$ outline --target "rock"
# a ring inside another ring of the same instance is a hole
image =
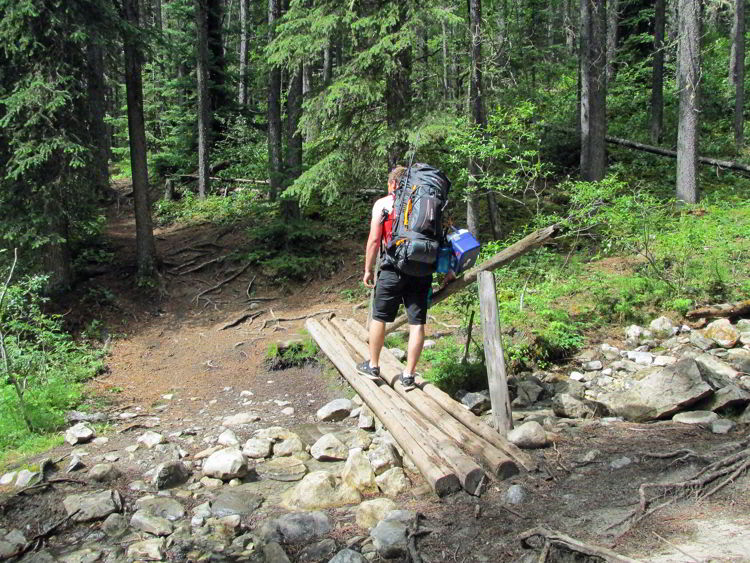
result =
[[[342,481],[362,493],[368,494],[377,492],[377,484],[375,480],[375,474],[371,464],[368,458],[360,448],[354,448],[350,451],[342,473]]]
[[[173,487],[181,484],[187,481],[191,474],[190,470],[182,461],[170,461],[160,464],[155,468],[152,480],[152,484],[159,490]]]
[[[437,342],[433,339],[425,339],[423,349],[429,349],[434,348],[437,344]]]
[[[726,434],[735,429],[736,425],[733,421],[726,419],[720,419],[712,422],[711,421],[710,428],[713,434]]]
[[[491,403],[489,397],[481,393],[466,393],[461,399],[461,403],[467,407],[470,411],[476,415],[480,415],[487,411],[491,408]]]
[[[359,492],[351,486],[342,486],[337,489],[335,477],[326,471],[318,471],[307,474],[295,487],[282,494],[282,506],[292,509],[313,510],[357,503],[362,499]]]
[[[722,347],[727,348],[733,348],[739,340],[740,334],[736,328],[731,323],[728,319],[717,319],[709,324],[703,331],[704,336],[711,339]]]
[[[529,406],[535,403],[543,393],[544,389],[534,381],[527,379],[519,380],[516,387],[517,395],[512,404],[517,407],[522,407]]]
[[[64,441],[70,445],[75,445],[88,442],[96,436],[95,430],[86,422],[81,422],[71,427],[64,433]]]
[[[129,546],[127,552],[127,557],[129,561],[145,560],[148,561],[161,561],[164,556],[164,540],[160,538],[156,539],[152,539],[136,542]]]
[[[543,427],[537,422],[533,421],[529,421],[515,428],[508,433],[507,438],[510,442],[521,448],[530,449],[541,448],[547,445],[547,436]]]
[[[653,364],[654,358],[652,354],[648,352],[642,351],[627,351],[627,359],[634,362],[638,365],[645,365],[647,366]]]
[[[376,448],[369,451],[368,456],[372,469],[376,475],[379,475],[390,469],[402,466],[402,461],[395,447],[389,443],[383,443]]]
[[[205,487],[210,489],[213,488],[218,488],[223,487],[224,483],[221,479],[217,479],[205,476],[200,479],[199,483]]]
[[[156,446],[165,442],[165,438],[160,434],[156,432],[152,431],[148,431],[143,434],[137,438],[137,442],[145,446],[150,449]]]
[[[156,536],[166,536],[172,533],[173,529],[173,526],[171,522],[165,518],[153,515],[144,510],[139,510],[133,514],[130,523],[132,527]]]
[[[661,316],[651,321],[649,329],[655,338],[663,339],[667,339],[678,333],[679,329],[672,321],[672,320],[665,316]]]
[[[347,548],[340,551],[331,559],[330,559],[329,563],[366,563],[367,559],[358,552]]]
[[[393,356],[400,362],[404,362],[405,361],[407,357],[407,352],[399,348],[389,348],[388,351],[390,351]]]
[[[360,448],[364,450],[369,449],[372,443],[373,439],[371,434],[359,428],[346,442],[347,446],[350,448]]]
[[[611,368],[617,371],[624,371],[629,373],[633,373],[637,372],[643,368],[634,362],[629,360],[619,360],[611,363]]]
[[[677,360],[677,358],[673,356],[662,355],[658,355],[654,357],[653,364],[656,366],[666,366],[674,364]]]
[[[616,360],[620,358],[620,351],[618,348],[607,343],[602,343],[600,346],[600,351],[602,356],[607,360],[611,361]]]
[[[384,498],[377,498],[360,503],[356,510],[355,517],[356,524],[362,528],[370,529],[376,526],[378,522],[382,521],[388,513],[396,509],[396,503],[390,499]]]
[[[556,416],[567,418],[591,418],[605,410],[599,405],[591,401],[577,398],[567,393],[562,393],[555,396],[552,401],[552,408]]]
[[[375,419],[373,414],[371,410],[367,407],[363,406],[360,413],[358,420],[358,428],[365,430],[373,430],[375,427]]]
[[[295,434],[293,434],[285,439],[278,442],[273,445],[273,456],[278,457],[290,456],[305,451],[305,447],[300,438]]]
[[[371,532],[371,537],[375,548],[380,556],[386,559],[393,559],[405,557],[408,549],[407,542],[407,526],[400,522],[389,520],[383,520],[375,526]]]
[[[12,471],[4,474],[0,478],[0,486],[7,486],[13,484],[17,477],[18,471]]]
[[[637,325],[629,325],[625,330],[626,342],[628,346],[636,346],[640,343],[640,339],[644,337],[644,329]]]
[[[300,551],[298,560],[313,563],[321,562],[322,563],[328,562],[335,553],[337,548],[336,543],[333,539],[328,538],[307,546]]]
[[[334,434],[330,433],[324,435],[313,444],[310,451],[311,455],[316,459],[320,461],[335,461],[348,459],[348,449]]]
[[[346,419],[349,415],[353,407],[352,403],[349,399],[342,398],[338,399],[335,399],[319,409],[316,414],[317,419],[321,421],[338,421]]]
[[[263,561],[266,563],[291,563],[290,560],[281,546],[275,542],[268,542],[263,547]]]
[[[634,381],[632,387],[625,391],[599,395],[599,400],[605,404],[610,411],[629,420],[643,421],[670,417],[677,412],[711,395],[713,391],[702,379],[696,362],[688,358],[666,367],[654,367],[646,369],[638,380]]]
[[[225,448],[214,453],[205,460],[202,470],[203,475],[224,480],[229,480],[236,477],[243,477],[247,472],[247,460],[240,450],[236,448]]]
[[[730,384],[718,390],[711,396],[695,405],[698,410],[713,411],[723,411],[730,408],[734,409],[743,407],[750,402],[750,393],[736,385]]]
[[[149,496],[151,495],[136,499],[135,506],[136,510],[143,510],[148,513],[157,516],[165,518],[168,520],[173,521],[183,518],[185,514],[185,510],[182,504],[178,501],[172,498],[163,496]]]
[[[240,442],[239,441],[234,431],[230,429],[226,429],[218,436],[217,442],[219,445],[228,446],[238,446]]]
[[[704,351],[708,350],[714,346],[714,342],[712,339],[708,338],[698,331],[693,331],[690,333],[689,340],[690,344]]]
[[[43,475],[41,471],[32,471],[25,469],[18,472],[15,484],[16,488],[21,488],[31,486],[41,482]]]
[[[254,437],[260,439],[267,439],[273,442],[278,442],[298,435],[286,428],[277,426],[256,430],[253,435]]]
[[[401,467],[395,467],[385,471],[376,477],[376,482],[381,492],[385,495],[391,497],[395,497],[407,491],[411,486],[411,485],[404,471]]]
[[[713,387],[717,388],[722,387],[738,378],[739,374],[731,365],[709,354],[699,354],[694,359],[697,364],[701,374]]]
[[[295,409],[292,407],[287,407],[282,409],[281,413],[287,416],[291,416],[295,414]]]
[[[686,411],[675,414],[672,418],[672,421],[685,424],[700,425],[707,425],[719,419],[719,416],[715,413],[711,411]]]
[[[727,355],[723,360],[733,368],[739,372],[746,373],[744,374],[750,373],[750,350],[741,348],[736,348],[727,350]]]
[[[520,504],[525,500],[527,495],[526,491],[520,484],[515,484],[510,486],[506,492],[505,496],[505,500],[507,503],[515,505]]]
[[[232,515],[246,516],[251,514],[261,506],[264,500],[263,496],[259,495],[251,489],[252,485],[241,485],[221,493],[211,504],[211,513],[213,517],[220,518]]]
[[[222,447],[217,445],[203,450],[195,454],[193,457],[195,460],[199,460],[207,458],[214,453],[223,449]]]
[[[572,371],[569,375],[570,379],[577,382],[584,381],[586,377],[583,373],[576,371]]]
[[[110,463],[101,463],[93,466],[89,471],[87,476],[90,479],[97,482],[104,482],[113,481],[120,477],[121,473],[115,465]]]
[[[128,530],[128,525],[127,521],[123,515],[118,513],[113,513],[108,516],[101,525],[101,529],[110,537],[115,537],[123,535]]]
[[[243,412],[237,414],[225,417],[222,422],[223,426],[227,427],[244,425],[259,421],[261,417],[254,413],[248,412]]]
[[[590,360],[592,361],[583,362],[582,367],[585,371],[597,371],[602,369],[603,365],[601,361],[597,360]]]
[[[259,459],[269,457],[271,456],[273,441],[267,438],[250,438],[244,445],[241,452],[247,457],[253,459]]]
[[[74,521],[80,522],[84,522],[102,519],[113,513],[122,511],[122,500],[118,491],[114,490],[103,490],[95,492],[67,496],[63,500],[63,505],[68,516],[71,516]]]
[[[274,458],[263,463],[256,465],[256,472],[262,477],[268,479],[285,482],[294,481],[298,481],[304,477],[307,472],[307,468],[301,460],[291,457],[282,457],[280,458]]]
[[[329,518],[324,512],[318,511],[311,512],[297,512],[284,515],[276,519],[277,528],[286,543],[291,544],[308,543],[323,537],[331,531],[331,524]]]
[[[624,456],[623,457],[617,458],[613,460],[609,463],[609,467],[614,470],[621,469],[631,464],[632,464],[632,460],[628,457]]]

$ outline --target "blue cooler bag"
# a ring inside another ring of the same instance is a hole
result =
[[[468,230],[464,229],[458,230],[454,229],[447,236],[447,240],[452,247],[453,255],[453,271],[458,274],[472,267],[476,261],[481,249],[481,244],[477,240]]]

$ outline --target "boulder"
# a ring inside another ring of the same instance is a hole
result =
[[[376,482],[381,492],[385,495],[391,497],[395,497],[409,490],[411,484],[404,471],[401,467],[394,467],[384,472],[376,477]]]
[[[224,481],[243,476],[247,473],[247,460],[240,450],[236,448],[225,448],[210,455],[203,464],[202,473],[206,476],[224,480]]]
[[[270,457],[272,452],[273,440],[266,438],[249,438],[244,445],[241,452],[247,457],[251,459],[260,459]]]
[[[726,419],[720,419],[714,421],[710,423],[710,428],[713,434],[726,434],[733,430],[737,426],[733,421]]]
[[[706,351],[713,347],[715,344],[713,340],[705,336],[699,331],[691,331],[689,338],[689,343],[701,350]]]
[[[378,554],[385,559],[391,559],[402,558],[406,556],[408,548],[407,541],[407,526],[400,522],[393,520],[383,520],[375,526],[371,532],[371,537],[375,548]]]
[[[350,504],[360,503],[361,498],[359,492],[354,488],[348,485],[336,486],[336,479],[328,471],[317,471],[308,474],[296,485],[282,495],[282,506],[291,509],[314,510]]]
[[[149,430],[137,438],[137,442],[145,446],[150,449],[156,446],[165,442],[165,438],[160,434],[156,432]]]
[[[524,407],[529,406],[535,403],[543,393],[544,389],[534,381],[528,379],[524,379],[517,382],[516,391],[517,395],[512,404],[517,407]]]
[[[687,411],[678,413],[673,416],[671,421],[692,425],[707,425],[719,419],[719,417],[716,413],[709,411],[695,410],[697,411]]]
[[[602,369],[603,365],[601,361],[597,360],[591,360],[582,363],[582,368],[586,371],[597,371]]]
[[[690,358],[681,360],[670,366],[649,368],[641,372],[631,388],[625,391],[599,395],[599,399],[612,412],[629,420],[644,421],[671,417],[675,413],[711,395],[714,391],[702,378],[696,362]]]
[[[160,464],[155,468],[152,480],[152,484],[159,490],[173,487],[186,482],[189,478],[191,474],[191,470],[181,461],[170,461]]]
[[[150,534],[158,536],[166,536],[172,533],[173,527],[171,522],[165,518],[153,515],[144,510],[140,510],[135,512],[131,518],[130,523],[132,527]]]
[[[290,563],[290,560],[281,545],[275,542],[269,542],[262,546],[264,563]]]
[[[280,457],[291,456],[297,453],[305,451],[305,447],[299,436],[295,434],[293,434],[288,437],[273,444],[273,455],[276,457]]]
[[[515,484],[510,486],[506,492],[505,497],[506,502],[510,504],[519,504],[523,503],[527,496],[526,490],[519,484]]]
[[[358,428],[365,430],[373,430],[375,427],[375,418],[371,410],[367,406],[363,406],[359,415],[358,420]]]
[[[541,448],[547,445],[547,436],[543,427],[537,421],[529,421],[515,428],[508,433],[507,438],[510,442],[521,448],[530,449]]]
[[[282,457],[278,458],[274,458],[263,463],[258,464],[255,469],[258,474],[264,478],[283,482],[298,481],[304,477],[307,472],[307,468],[301,460],[293,457]]]
[[[370,500],[364,501],[357,507],[355,515],[355,521],[360,528],[370,529],[376,526],[378,522],[382,521],[391,511],[396,510],[397,505],[391,499],[383,498],[377,498]]]
[[[219,436],[217,440],[217,444],[225,446],[238,446],[240,442],[235,432],[230,429],[225,429]]]
[[[298,561],[301,561],[313,563],[319,562],[324,563],[328,562],[335,553],[337,548],[335,540],[327,538],[311,544],[302,549],[299,553],[298,557]]]
[[[63,500],[63,505],[68,516],[71,516],[74,521],[83,522],[98,520],[102,519],[113,513],[122,511],[122,500],[118,491],[114,490],[103,490],[90,493],[86,493],[66,496]]]
[[[602,343],[600,346],[600,351],[602,356],[607,360],[612,361],[620,359],[620,351],[618,348],[607,343]]]
[[[699,410],[714,411],[720,412],[729,409],[741,408],[750,403],[750,393],[736,385],[730,384],[718,390],[711,396],[695,405]]]
[[[127,552],[127,557],[129,561],[161,561],[164,556],[164,540],[160,538],[135,542],[129,546]]]
[[[335,434],[329,433],[324,435],[315,442],[311,448],[310,452],[313,457],[320,461],[336,461],[348,459],[348,448],[337,438]]]
[[[12,471],[4,474],[0,477],[0,486],[8,486],[14,483],[17,477],[18,471]]]
[[[22,488],[30,486],[37,484],[42,481],[43,477],[43,473],[40,471],[33,471],[26,469],[24,469],[19,471],[16,478],[15,485],[18,488]]]
[[[221,492],[211,504],[211,513],[213,517],[220,518],[227,516],[235,515],[246,516],[251,514],[261,506],[264,500],[263,496],[254,491],[251,485],[241,485]]]
[[[164,496],[154,496],[150,495],[139,498],[135,503],[136,510],[143,510],[153,515],[162,517],[172,521],[178,520],[184,517],[185,510],[182,504],[178,501],[172,498]]]
[[[461,403],[467,407],[470,411],[476,415],[480,415],[487,411],[491,408],[491,402],[488,396],[487,396],[482,393],[466,393],[461,399]]]
[[[556,416],[567,418],[591,418],[598,415],[604,414],[605,409],[596,403],[591,401],[575,397],[568,393],[562,393],[555,396],[552,401],[552,408]]]
[[[627,359],[634,362],[638,365],[648,366],[652,364],[654,360],[654,356],[650,352],[644,351],[627,351]]]
[[[226,427],[239,426],[249,424],[260,420],[260,416],[254,413],[250,412],[237,413],[237,414],[225,417],[222,422],[222,425]]]
[[[71,427],[64,433],[64,441],[70,445],[75,445],[88,442],[96,436],[95,430],[86,422],[81,422]]]
[[[372,469],[377,476],[393,468],[402,467],[402,461],[400,456],[394,445],[390,443],[383,443],[368,452],[368,456]]]
[[[335,399],[319,409],[316,414],[318,420],[323,421],[338,421],[346,419],[350,414],[353,407],[351,400],[343,398]]]
[[[351,487],[365,494],[376,493],[378,489],[375,479],[375,473],[368,458],[360,448],[353,448],[350,451],[342,473],[342,480]]]
[[[338,552],[328,563],[367,563],[368,560],[364,556],[358,552],[348,548],[346,548]]]
[[[723,360],[733,368],[739,372],[750,374],[750,350],[742,348],[736,348],[727,350],[727,355]]]
[[[706,381],[715,389],[725,386],[738,378],[739,374],[732,366],[710,354],[705,353],[695,356],[694,360],[697,364],[701,374]]]
[[[740,337],[740,333],[731,323],[728,319],[717,319],[709,324],[703,331],[704,336],[712,340],[722,347],[727,348],[733,348],[737,343]]]
[[[674,324],[671,319],[665,316],[661,316],[651,321],[649,329],[655,338],[664,339],[668,339],[679,332],[679,327]]]
[[[111,463],[101,463],[93,466],[88,473],[88,478],[97,482],[107,482],[115,480],[122,475],[117,466]]]
[[[285,543],[292,544],[308,543],[318,539],[328,534],[332,529],[330,521],[328,517],[324,512],[318,511],[312,511],[310,512],[296,512],[284,515],[276,519],[276,525],[279,532],[283,538]]]

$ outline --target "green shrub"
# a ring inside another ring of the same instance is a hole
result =
[[[293,343],[289,346],[282,348],[276,343],[269,344],[266,354],[266,365],[269,370],[279,370],[303,366],[309,363],[317,362],[318,347],[310,337],[306,337],[300,343]]]
[[[441,339],[436,347],[424,350],[421,358],[429,365],[424,374],[425,379],[433,383],[447,393],[453,394],[460,389],[473,390],[483,389],[487,387],[487,374],[485,365],[480,362],[462,362],[463,348],[452,339]],[[484,358],[481,352],[479,357]]]

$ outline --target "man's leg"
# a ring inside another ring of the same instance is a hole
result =
[[[423,347],[425,338],[425,327],[422,323],[418,325],[410,325],[406,369],[406,373],[414,375]]]
[[[369,334],[370,367],[379,367],[379,357],[384,343],[385,337],[386,323],[378,320],[372,319],[370,323]]]

